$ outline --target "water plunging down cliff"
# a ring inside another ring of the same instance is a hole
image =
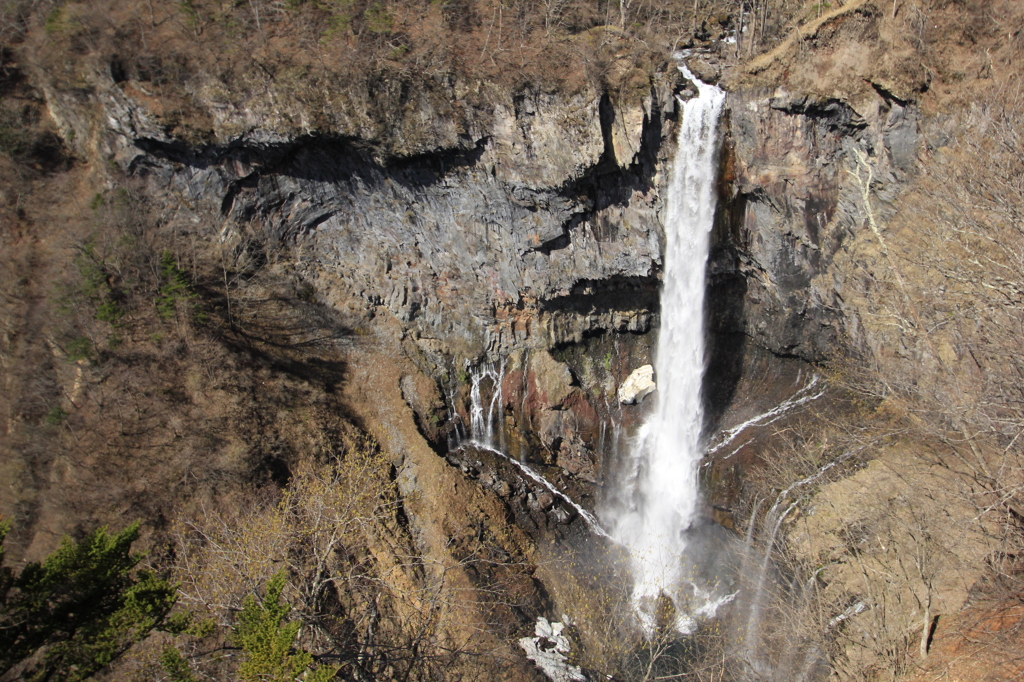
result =
[[[684,571],[683,554],[687,544],[687,532],[694,519],[698,494],[697,465],[703,454],[701,388],[705,360],[703,311],[706,263],[715,210],[717,127],[725,92],[694,77],[684,65],[679,67],[683,74],[697,85],[699,95],[682,104],[678,143],[669,185],[661,321],[656,363],[658,388],[656,412],[643,426],[629,456],[626,478],[621,482],[623,504],[612,516],[614,538],[629,549],[634,582],[633,603],[639,618],[648,632],[654,628],[657,603],[664,594],[676,607],[676,628],[684,633],[693,630],[696,617],[712,614],[721,600]]]

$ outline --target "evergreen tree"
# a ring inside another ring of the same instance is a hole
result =
[[[286,580],[286,573],[282,571],[274,575],[267,584],[265,596],[261,602],[250,596],[245,601],[236,626],[236,642],[247,653],[247,659],[239,667],[239,676],[244,680],[254,682],[293,682],[299,678],[309,682],[325,682],[335,676],[338,668],[329,666],[318,667],[307,673],[313,666],[313,655],[300,649],[293,651],[293,646],[301,625],[298,621],[284,622],[292,607],[281,603],[280,599]]]
[[[134,643],[146,637],[152,629],[163,624],[175,600],[175,587],[151,571],[135,569],[142,555],[130,551],[131,544],[139,537],[137,523],[114,535],[108,534],[106,527],[96,530],[77,543],[65,536],[59,548],[41,563],[29,563],[16,577],[10,569],[0,570],[0,675],[22,663],[21,678],[33,680],[85,680],[112,661]],[[0,544],[9,530],[9,523],[0,526]]]

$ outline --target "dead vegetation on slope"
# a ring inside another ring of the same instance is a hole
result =
[[[1019,348],[1021,260],[1021,114],[1017,86],[1003,77],[1020,51],[1020,35],[998,6],[961,13],[962,3],[899,3],[875,2],[821,28],[795,50],[817,50],[815,59],[778,59],[795,86],[836,83],[857,45],[856,32],[874,20],[887,31],[902,31],[898,78],[873,80],[892,97],[919,97],[936,111],[973,98],[978,105],[949,120],[950,137],[933,145],[927,170],[904,198],[899,215],[850,249],[864,249],[866,297],[854,303],[872,338],[870,373],[856,375],[855,388],[882,402],[867,431],[876,462],[802,499],[807,511],[793,516],[793,573],[819,585],[799,627],[827,634],[838,673],[854,679],[949,669],[940,652],[955,656],[995,629],[1000,635],[978,653],[1012,662],[1018,598],[1022,475]],[[40,557],[64,531],[79,534],[101,523],[144,518],[152,547],[171,534],[174,515],[200,536],[216,525],[242,535],[292,513],[286,480],[332,480],[345,438],[357,433],[335,391],[345,375],[345,357],[335,348],[347,325],[311,302],[302,283],[261,270],[240,254],[198,253],[188,236],[169,231],[129,181],[113,189],[96,182],[97,171],[73,163],[42,113],[40,95],[20,85],[23,76],[9,68],[4,82],[2,279],[4,448],[5,508],[15,513],[17,554]],[[359,77],[383,92],[411,73],[441,78],[458,71],[567,89],[607,67],[587,43],[628,32],[637,50],[697,30],[720,36],[736,20],[716,12],[728,3],[688,3],[661,9],[630,5],[528,7],[503,4],[235,4],[155,2],[145,7],[28,3],[21,23],[35,27],[34,51],[71,91],[80,86],[77,58],[100,59],[157,112],[172,134],[198,144],[207,138],[206,112],[190,107],[189,74],[217,63],[226,91],[265,79],[290,81],[303,97]],[[412,606],[379,605],[386,581],[350,555],[335,565],[356,570],[352,584],[367,587],[348,603],[357,653],[375,616],[404,609],[415,632],[440,621],[414,618],[429,601],[402,583]],[[767,496],[845,452],[851,440],[832,434],[796,433],[772,460],[795,462],[764,488]],[[762,29],[735,53],[749,56],[786,33],[776,19],[791,7],[748,2]],[[470,529],[448,528],[446,538],[462,551],[449,576],[477,560]],[[316,556],[299,543],[281,540],[279,563]],[[526,599],[501,587],[494,601],[514,611]],[[957,58],[942,54],[952,25],[959,26]],[[491,568],[506,561],[499,543],[479,564]],[[445,653],[464,653],[463,642],[439,640],[430,634]],[[348,544],[366,552],[378,540],[355,539]],[[468,601],[443,598],[451,615]],[[211,547],[184,540],[197,557]],[[3,37],[17,34],[19,24],[4,24]],[[609,22],[619,30],[582,31]]]
[[[653,71],[664,69],[672,49],[701,45],[726,49],[718,40],[729,35],[739,36],[729,58],[750,57],[787,34],[790,17],[806,6],[794,0],[674,0],[661,2],[553,0],[543,2],[466,0],[421,3],[404,0],[252,0],[246,3],[226,3],[215,0],[153,0],[142,5],[106,2],[60,2],[56,0],[23,0],[7,3],[4,18],[9,49],[25,38],[19,52],[61,90],[90,89],[94,72],[105,72],[133,98],[145,104],[170,134],[191,144],[209,143],[213,120],[221,113],[196,104],[198,88],[203,87],[203,99],[242,105],[254,94],[272,92],[304,103],[311,120],[286,122],[329,134],[333,108],[345,106],[353,92],[381,112],[359,112],[389,120],[416,103],[415,92],[439,99],[434,108],[491,106],[479,93],[481,86],[512,92],[531,91],[573,93],[588,87],[632,97],[635,89],[648,92]]]
[[[515,542],[479,536],[415,543],[405,515],[410,499],[397,491],[395,464],[405,453],[381,450],[367,440],[341,389],[349,378],[347,353],[366,331],[314,301],[310,288],[239,244],[212,250],[194,240],[131,179],[104,168],[108,186],[61,146],[58,167],[43,164],[29,146],[25,156],[5,155],[3,223],[0,235],[0,407],[3,419],[0,441],[0,513],[12,522],[4,559],[16,565],[47,555],[65,533],[77,538],[104,524],[117,529],[139,520],[149,565],[180,580],[179,611],[191,613],[195,627],[182,634],[156,633],[105,674],[114,679],[148,679],[165,674],[160,657],[172,646],[197,675],[233,676],[242,657],[231,632],[245,596],[259,595],[278,569],[289,571],[284,595],[302,624],[299,646],[359,677],[417,679],[520,676],[522,670],[501,660],[505,638],[519,633],[518,609],[532,610],[536,594]],[[19,92],[22,121],[37,122],[18,131],[28,141],[52,135],[39,111],[40,96],[23,83]]]
[[[749,495],[770,500],[782,490],[788,543],[775,552],[791,586],[778,595],[778,612],[794,614],[793,599],[804,612],[788,629],[828,652],[833,671],[840,679],[999,679],[1019,673],[1020,597],[1024,583],[1019,557],[1024,553],[1024,453],[1020,438],[1024,424],[1020,355],[1024,238],[1022,219],[1024,165],[1024,101],[1018,76],[1009,72],[1004,68],[970,87],[978,99],[949,118],[921,153],[923,161],[891,213],[877,199],[864,156],[852,158],[851,178],[863,189],[864,229],[845,244],[836,262],[859,286],[844,303],[857,322],[861,345],[854,356],[829,367],[832,381],[863,397],[865,408],[839,423],[826,417],[796,433],[778,433],[779,450],[769,456],[764,480],[752,479]],[[805,486],[789,489],[791,482],[813,474],[813,467],[793,468],[798,462],[839,463],[853,444],[862,450],[854,461]],[[985,49],[993,55],[1020,50],[999,40]],[[764,503],[752,513],[766,515]]]

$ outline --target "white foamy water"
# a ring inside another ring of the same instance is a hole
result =
[[[717,124],[725,94],[720,88],[698,81],[684,65],[679,69],[696,84],[700,95],[682,103],[678,145],[668,188],[663,292],[661,299],[661,319],[656,364],[657,410],[643,427],[630,455],[630,471],[622,496],[626,505],[612,514],[613,538],[629,549],[634,586],[633,603],[640,621],[649,632],[654,629],[658,598],[663,594],[676,604],[676,628],[683,632],[693,631],[696,616],[709,616],[708,609],[723,597],[704,595],[683,564],[687,530],[694,520],[698,495],[698,463],[703,454],[701,437],[703,421],[701,386],[705,361],[703,311],[706,262],[716,203],[716,170]]]
[[[770,410],[754,417],[717,435],[707,449],[707,454],[714,454],[726,447],[749,428],[767,426],[786,416],[790,411],[804,404],[821,398],[826,392],[824,388],[819,388],[815,390],[819,383],[819,375],[813,375],[810,381],[789,398],[780,403]],[[721,458],[721,461],[727,460],[738,452],[743,447],[741,444],[740,448]]]
[[[498,368],[486,363],[473,370],[470,375],[471,385],[470,433],[472,440],[490,449],[500,448],[503,432],[499,423],[495,425],[494,418],[501,419],[502,387],[506,362],[502,360]],[[491,386],[491,397],[485,408],[481,394],[481,383],[483,379],[489,379]],[[495,443],[494,436],[497,430],[499,438],[499,443]]]

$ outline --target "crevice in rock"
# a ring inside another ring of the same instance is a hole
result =
[[[595,170],[606,168],[613,168],[617,165],[614,153],[613,134],[612,129],[615,115],[609,94],[606,92],[602,94],[599,103],[599,118],[603,142],[603,151]]]
[[[347,178],[361,170],[374,171],[412,188],[434,185],[457,169],[474,166],[485,151],[488,138],[479,139],[471,149],[445,149],[404,157],[388,157],[378,160],[371,145],[353,138],[311,135],[278,144],[256,145],[242,142],[202,147],[194,147],[180,140],[159,140],[152,138],[138,138],[134,142],[138,148],[154,157],[200,169],[227,164],[232,162],[257,169],[247,176],[256,178],[273,173],[282,174],[301,179],[325,179],[321,169],[329,168],[338,173],[337,179]],[[309,166],[302,162],[313,159],[318,162]]]
[[[580,213],[572,215],[565,223],[562,228],[562,234],[543,242],[540,246],[529,249],[528,252],[538,252],[550,257],[552,252],[566,248],[571,244],[571,231],[584,222],[586,214]]]
[[[244,177],[229,184],[227,191],[221,203],[221,214],[225,216],[230,214],[234,206],[234,202],[240,191],[244,189],[255,189],[258,187],[259,175],[258,171]]]
[[[612,206],[627,206],[637,193],[645,194],[651,190],[658,165],[658,155],[662,145],[664,132],[661,114],[661,103],[657,101],[656,93],[652,93],[652,114],[644,116],[640,141],[640,148],[633,162],[626,168],[621,168],[615,159],[612,135],[615,113],[610,97],[606,92],[599,102],[599,110],[604,149],[598,162],[579,177],[565,183],[557,192],[570,200],[587,197],[590,210],[587,219]]]
[[[910,102],[908,100],[900,98],[880,84],[872,81],[868,81],[877,94],[890,104],[894,103],[902,107],[907,107]]]
[[[771,98],[769,104],[771,108],[790,115],[799,115],[821,122],[831,130],[840,131],[845,135],[853,135],[858,131],[866,128],[868,124],[855,110],[843,101],[832,98],[826,98],[818,99],[810,95],[805,94],[799,95],[785,93]]]

